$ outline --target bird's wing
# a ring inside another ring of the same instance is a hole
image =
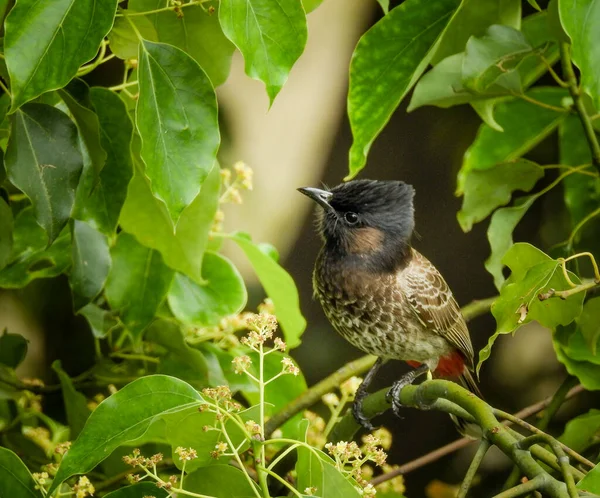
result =
[[[463,353],[469,367],[472,368],[474,353],[467,327],[458,305],[444,279],[436,268],[421,254],[413,250],[412,259],[399,275],[399,281],[405,296],[419,320],[428,328],[446,338],[449,342]]]

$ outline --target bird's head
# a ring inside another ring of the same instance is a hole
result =
[[[324,190],[313,188],[303,188],[297,189],[319,204],[322,208],[319,223],[319,230],[328,248],[342,255],[375,256],[396,260],[409,249],[411,236],[414,228],[413,187],[400,181],[353,180],[339,185],[330,190]]]

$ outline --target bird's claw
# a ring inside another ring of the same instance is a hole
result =
[[[374,427],[363,411],[362,403],[366,393],[363,395],[359,395],[358,393],[353,403],[352,408],[352,413],[355,419],[362,427],[368,431],[373,431]]]
[[[393,383],[393,384],[386,394],[386,401],[392,405],[392,409],[394,413],[397,417],[402,418],[401,411],[402,405],[400,401],[400,392],[405,386],[410,384],[411,382],[405,379],[401,379]]]

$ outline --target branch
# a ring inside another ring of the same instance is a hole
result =
[[[582,93],[578,83],[571,61],[570,48],[567,43],[560,43],[560,53],[563,72],[571,95],[573,99],[574,105],[582,123],[583,127],[590,149],[592,157],[592,161],[598,170],[600,170],[600,145],[596,136],[590,117],[587,113],[582,97]]]
[[[300,396],[288,404],[279,412],[269,419],[265,425],[265,437],[269,438],[273,431],[282,425],[295,415],[318,402],[322,396],[336,389],[342,383],[351,377],[359,375],[369,370],[376,360],[375,356],[367,355],[348,363],[329,376],[310,388]],[[463,316],[467,322],[488,312],[497,296],[473,301],[461,309]]]
[[[471,438],[463,437],[418,458],[402,465],[398,468],[388,473],[380,475],[370,481],[374,486],[391,479],[399,475],[407,474],[419,468],[429,464],[466,446],[473,442]],[[550,406],[555,397],[548,397],[515,413],[514,416],[522,419],[527,418],[541,411]],[[564,399],[567,400],[585,391],[581,384],[569,390]],[[512,422],[504,420],[503,424],[509,426]],[[536,457],[541,459],[537,454]]]
[[[546,493],[553,498],[563,498],[568,495],[566,485],[550,476],[535,460],[530,451],[524,450],[519,447],[519,437],[512,434],[509,429],[498,421],[493,412],[493,408],[454,382],[442,380],[434,380],[425,382],[417,386],[407,386],[401,390],[400,400],[403,405],[423,409],[435,409],[458,415],[461,411],[469,414],[467,421],[473,421],[482,428],[484,436],[490,443],[494,444],[518,465],[522,473],[532,480],[541,475],[536,482],[540,490]],[[353,418],[352,414],[348,413],[336,427],[331,436],[334,441],[345,440],[350,440],[359,427]],[[385,389],[366,398],[363,407],[366,415],[370,416],[389,406],[385,399]]]
[[[369,370],[373,365],[377,359],[375,356],[367,355],[346,364],[332,374],[313,386],[296,399],[289,403],[280,411],[268,420],[265,425],[265,437],[269,438],[274,431],[295,415],[300,412],[311,406],[320,400],[322,396],[336,389],[338,386],[351,377],[359,375]]]

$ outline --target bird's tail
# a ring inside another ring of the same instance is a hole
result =
[[[473,439],[481,439],[482,435],[482,430],[478,425],[466,422],[464,419],[451,415],[450,415],[460,434]],[[472,393],[482,399],[484,398],[478,386],[469,369],[465,366],[463,372],[459,377],[460,384]]]

